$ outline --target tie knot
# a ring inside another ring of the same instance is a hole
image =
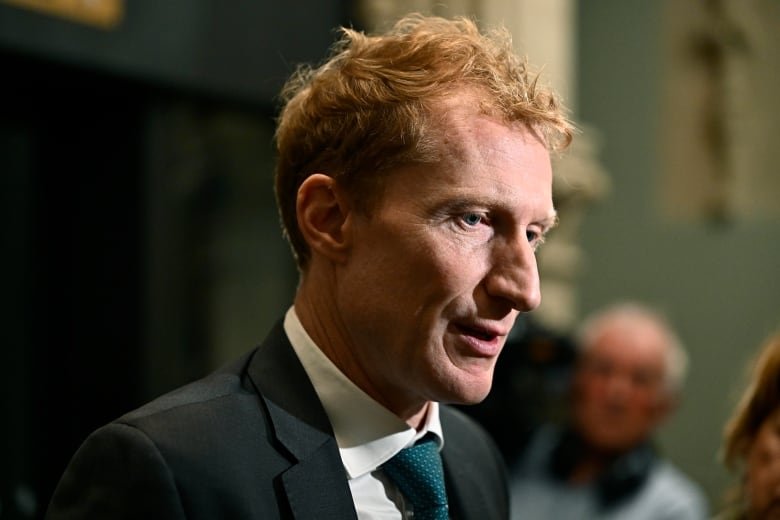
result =
[[[413,446],[403,449],[395,456],[384,464],[383,468],[386,474],[392,479],[406,499],[411,503],[414,513],[415,520],[444,520],[448,519],[446,492],[444,482],[442,463],[437,444],[434,439],[426,437]]]

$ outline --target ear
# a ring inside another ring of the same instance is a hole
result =
[[[313,253],[317,252],[326,257],[338,262],[344,261],[350,244],[349,226],[351,209],[346,196],[332,177],[319,173],[315,173],[306,178],[298,189],[296,203],[296,210],[299,229]]]

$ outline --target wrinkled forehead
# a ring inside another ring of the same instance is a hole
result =
[[[589,344],[585,345],[581,354],[583,360],[594,359],[605,360],[630,365],[665,368],[669,345],[665,334],[662,329],[650,321],[634,321],[632,322],[617,322],[605,327],[591,338]]]
[[[441,153],[441,158],[462,161],[469,159],[478,159],[470,156],[479,150],[471,145],[478,140],[485,140],[491,128],[502,127],[513,131],[513,135],[528,141],[535,141],[547,148],[540,136],[524,122],[507,120],[494,105],[490,104],[489,99],[469,89],[434,102],[432,113],[429,120],[429,129]]]

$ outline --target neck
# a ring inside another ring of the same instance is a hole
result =
[[[426,402],[419,411],[409,417],[409,418],[405,420],[408,425],[418,431],[422,429],[426,422],[427,418],[430,408],[430,402]]]
[[[362,363],[358,353],[361,345],[355,345],[346,323],[341,318],[335,296],[335,290],[320,290],[319,285],[312,283],[311,279],[305,276],[301,281],[294,302],[296,314],[304,329],[316,345],[341,372],[357,386],[376,401],[399,417],[411,427],[419,431],[424,424],[429,405],[428,401],[407,400],[390,386],[384,389],[376,374],[369,373],[371,368]]]
[[[609,465],[613,459],[605,454],[590,450],[584,450],[579,459],[572,469],[567,480],[574,484],[584,484],[595,480]]]

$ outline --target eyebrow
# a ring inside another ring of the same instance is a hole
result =
[[[480,206],[489,207],[490,202],[484,199],[478,197],[460,196],[456,198],[444,201],[435,208],[435,213],[438,214],[445,215],[453,213],[469,211],[476,206]]]

